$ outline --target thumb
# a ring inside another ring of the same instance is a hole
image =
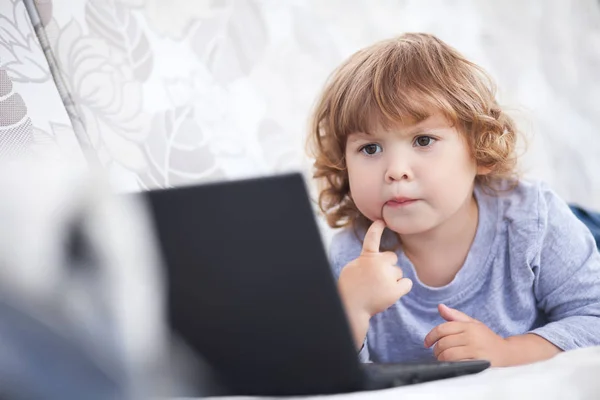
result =
[[[467,315],[460,311],[449,307],[443,304],[439,304],[438,308],[440,316],[447,321],[468,322],[476,322],[476,320]]]

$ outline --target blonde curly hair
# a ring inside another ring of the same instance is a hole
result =
[[[469,61],[456,50],[433,35],[421,33],[407,33],[396,38],[378,42],[355,53],[333,72],[320,95],[313,113],[307,144],[310,156],[314,158],[314,175],[319,187],[318,204],[331,227],[344,227],[363,217],[349,195],[349,181],[345,158],[346,142],[349,134],[357,132],[370,132],[377,125],[389,128],[395,124],[417,123],[429,117],[432,110],[438,110],[464,134],[477,165],[485,167],[491,172],[476,177],[476,183],[494,192],[498,190],[498,183],[502,181],[517,182],[516,153],[517,134],[514,122],[500,107],[495,97],[496,88],[492,80],[481,67]]]

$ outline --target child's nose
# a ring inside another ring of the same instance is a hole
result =
[[[410,163],[408,159],[403,157],[396,157],[389,162],[388,167],[386,171],[385,180],[389,183],[402,180],[411,180],[413,177],[412,169],[410,167]]]

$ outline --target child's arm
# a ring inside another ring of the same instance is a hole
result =
[[[342,296],[342,300],[355,343],[356,348],[359,350],[363,347],[368,329],[371,316],[361,307],[356,307],[351,304]],[[343,288],[339,287],[340,294]]]
[[[426,348],[435,345],[434,354],[442,360],[455,360],[469,358],[481,358],[490,360],[494,366],[517,365],[547,359],[561,351],[590,346],[600,345],[600,258],[595,241],[588,229],[572,213],[566,204],[548,189],[540,191],[537,242],[527,260],[535,277],[533,289],[537,302],[537,307],[549,322],[545,325],[524,334],[503,339],[481,323],[458,311],[440,305],[440,314],[448,321],[432,330],[425,339]]]
[[[385,223],[381,221],[375,221],[368,230],[364,238],[362,251],[359,257],[347,264],[341,271],[338,282],[338,289],[348,317],[357,348],[362,349],[371,316],[383,311],[391,306],[401,297],[410,291],[413,283],[408,279],[403,277],[401,269],[396,266],[397,260],[396,254],[392,252],[379,253],[381,236],[385,228]]]
[[[549,323],[531,332],[544,338],[563,350],[569,350],[582,347],[600,345],[600,274],[600,257],[595,240],[587,227],[577,219],[565,203],[551,191],[547,190],[541,193],[540,204],[540,222],[541,250],[531,264],[535,275],[534,290],[538,308],[544,312]]]
[[[508,365],[517,365],[526,364],[551,358],[562,351],[562,350],[547,340],[535,334],[530,333],[528,334],[513,336],[506,339],[509,344],[508,349]]]

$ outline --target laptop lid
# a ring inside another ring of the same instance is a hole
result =
[[[285,395],[292,394],[334,393],[359,390],[363,379],[348,325],[321,240],[304,182],[300,174],[285,175],[146,192],[167,267],[169,314],[173,329],[223,377],[237,394]]]

